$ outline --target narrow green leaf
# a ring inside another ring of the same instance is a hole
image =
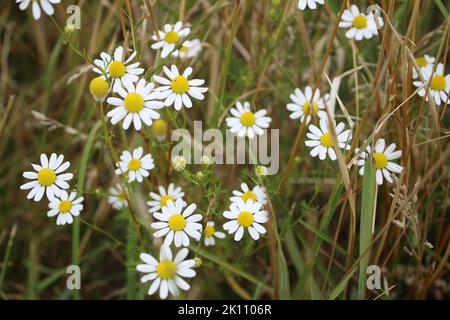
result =
[[[361,214],[360,223],[360,230],[359,249],[360,257],[364,255],[360,261],[358,287],[358,299],[365,299],[367,273],[366,272],[369,263],[370,253],[364,254],[368,248],[372,239],[372,229],[376,198],[376,170],[372,160],[365,161],[364,170],[364,174],[362,192]]]
[[[101,122],[99,119],[92,128],[88,136],[82,155],[79,167],[78,173],[77,190],[77,194],[80,195],[84,189],[84,184],[86,173],[87,168],[90,156],[95,140],[96,135],[101,126]],[[73,227],[72,232],[72,265],[79,265],[80,258],[79,253],[80,231],[80,217],[74,217]],[[80,299],[80,294],[79,290],[73,290],[73,299]]]

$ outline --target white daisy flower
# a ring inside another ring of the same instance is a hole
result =
[[[175,48],[177,41],[187,36],[190,32],[190,28],[184,27],[181,21],[179,21],[173,25],[167,24],[164,27],[164,31],[159,31],[159,38],[155,35],[152,36],[152,38],[156,43],[152,44],[151,48],[156,50],[162,48],[161,58],[166,58],[169,54]],[[178,50],[174,51],[178,53]]]
[[[267,202],[265,191],[265,187],[255,186],[251,191],[249,188],[247,184],[242,182],[241,186],[241,190],[243,191],[236,190],[232,190],[234,191],[232,192],[234,196],[230,198],[230,202],[235,202],[241,199],[245,202],[250,199],[251,200],[255,202],[260,202],[264,206]]]
[[[224,239],[226,235],[222,232],[216,231],[215,227],[215,223],[212,221],[208,221],[204,231],[204,242],[205,246],[214,246],[215,244],[215,237],[220,239]]]
[[[319,160],[325,160],[328,153],[331,160],[335,161],[337,158],[335,151],[333,148],[333,142],[328,125],[328,121],[325,119],[320,119],[319,123],[320,129],[311,123],[308,128],[310,132],[307,133],[307,137],[312,140],[305,140],[305,146],[313,148],[309,154],[313,157],[319,156]],[[344,131],[345,125],[344,123],[340,123],[336,126],[335,124],[335,132],[337,137],[338,145],[339,149],[349,149],[349,141],[352,139],[350,130]]]
[[[56,224],[58,225],[73,224],[73,217],[79,216],[80,213],[83,208],[83,197],[76,198],[76,192],[71,192],[70,195],[65,190],[61,190],[59,198],[54,198],[49,204],[50,211],[48,211],[47,216],[52,217],[58,214]]]
[[[266,116],[268,110],[262,109],[256,112],[255,113],[251,111],[249,102],[244,102],[244,104],[238,101],[236,104],[236,108],[230,108],[231,117],[226,118],[227,125],[232,133],[237,134],[238,137],[248,136],[249,139],[253,139],[255,135],[260,135],[264,134],[264,129],[268,128],[271,121],[270,117]]]
[[[433,71],[432,70],[434,69],[435,57],[430,56],[426,54],[425,55],[418,57],[415,60],[416,63],[419,67],[422,73],[422,74],[427,72],[425,70]],[[413,77],[414,79],[418,78],[418,73],[414,67],[413,69]]]
[[[64,158],[63,154],[58,156],[53,152],[49,158],[45,154],[41,154],[40,157],[41,165],[31,164],[33,168],[36,172],[32,172],[28,171],[23,173],[23,178],[34,180],[20,186],[20,189],[25,190],[32,189],[27,196],[28,199],[34,199],[35,202],[40,201],[45,193],[47,197],[50,201],[54,199],[55,196],[59,196],[62,189],[68,189],[70,185],[66,182],[74,177],[72,173],[62,173],[69,168],[70,164],[68,161],[63,163]]]
[[[41,7],[43,8],[42,9],[46,14],[50,16],[54,14],[54,11],[53,4],[57,4],[61,2],[61,0],[16,0],[16,3],[19,3],[19,9],[23,11],[27,9],[31,2],[32,6],[32,13],[35,20],[39,20],[41,16]]]
[[[163,68],[164,72],[169,79],[168,79],[155,75],[154,80],[163,85],[154,90],[160,92],[160,99],[165,99],[164,105],[168,107],[174,104],[175,110],[179,111],[183,105],[187,108],[192,108],[192,102],[190,96],[198,100],[203,100],[204,96],[203,93],[207,92],[209,88],[203,87],[199,87],[205,83],[205,81],[201,79],[197,79],[187,80],[192,73],[193,69],[189,67],[184,70],[183,74],[180,74],[176,66],[172,65],[170,69],[165,66]]]
[[[150,192],[149,195],[153,200],[146,202],[150,207],[149,212],[151,213],[160,211],[162,207],[167,206],[167,201],[172,201],[174,202],[179,199],[183,198],[185,194],[182,191],[181,187],[177,187],[171,182],[166,190],[163,186],[158,186],[159,195],[158,193]],[[183,202],[185,207],[186,203]]]
[[[175,156],[172,160],[172,165],[175,171],[181,171],[185,169],[186,167],[187,162],[185,158],[182,156]]]
[[[139,147],[134,149],[132,154],[126,150],[122,152],[119,163],[115,164],[119,168],[115,170],[117,175],[128,173],[129,182],[132,182],[136,180],[140,183],[143,181],[143,177],[149,176],[149,171],[155,167],[153,158],[150,153],[143,156],[143,147]]]
[[[311,9],[316,9],[317,7],[316,3],[323,5],[324,4],[324,0],[299,0],[298,3],[298,9],[303,10],[305,10],[306,7],[308,7]]]
[[[151,224],[151,227],[159,230],[152,235],[157,238],[165,236],[164,243],[165,245],[170,246],[173,241],[176,247],[187,246],[190,244],[189,236],[199,241],[201,237],[202,224],[198,223],[203,217],[199,214],[193,214],[196,208],[196,204],[192,204],[184,208],[185,204],[183,200],[179,198],[174,202],[170,200],[167,201],[166,206],[161,207],[162,213],[157,212],[153,213],[153,217],[160,221]]]
[[[181,48],[173,53],[173,56],[178,57],[182,59],[187,59],[194,58],[198,56],[202,49],[202,45],[200,40],[198,39],[194,39],[192,40],[188,40],[184,42]]]
[[[421,88],[418,93],[420,97],[425,97],[425,100],[428,101],[428,95],[426,95],[426,89],[429,85],[429,93],[434,100],[436,105],[440,106],[442,102],[445,104],[448,100],[450,92],[450,75],[444,75],[444,66],[441,62],[436,66],[436,70],[433,74],[432,69],[424,69],[423,75],[426,81],[425,83],[419,80],[413,82],[414,86]]]
[[[140,272],[147,273],[140,278],[141,283],[145,283],[149,281],[153,281],[147,293],[152,296],[159,288],[160,299],[166,299],[169,292],[174,296],[179,296],[179,288],[185,291],[190,290],[190,285],[182,278],[193,278],[197,273],[192,269],[195,265],[195,260],[193,259],[185,260],[189,253],[188,249],[184,248],[179,251],[173,259],[170,247],[164,245],[160,247],[159,261],[152,256],[146,253],[140,253],[140,259],[145,263],[137,265],[136,269]]]
[[[93,64],[97,66],[93,68],[93,72],[100,74],[105,80],[105,73],[107,78],[112,78],[114,82],[114,88],[123,84],[130,84],[135,82],[139,79],[138,75],[144,74],[144,68],[139,68],[140,62],[131,63],[136,56],[138,52],[132,51],[128,59],[124,61],[125,57],[124,54],[124,50],[122,46],[118,46],[114,51],[113,57],[103,51],[100,55],[101,59],[95,59]]]
[[[303,122],[304,117],[307,116],[306,123],[309,123],[312,117],[313,112],[320,118],[326,118],[326,114],[325,107],[328,102],[329,98],[329,94],[327,94],[323,97],[321,97],[319,88],[315,92],[313,100],[312,97],[312,88],[308,85],[303,92],[299,88],[295,89],[294,93],[290,95],[292,102],[287,105],[287,109],[292,112],[290,116],[291,119],[300,119],[301,122]],[[314,109],[312,111],[310,107],[311,99],[313,102]]]
[[[359,155],[359,159],[356,164],[361,167],[359,171],[359,175],[364,175],[364,165],[368,155],[372,155],[372,156],[376,170],[376,181],[378,185],[383,185],[383,176],[390,183],[394,182],[392,178],[391,173],[401,173],[403,167],[391,161],[397,159],[401,157],[401,151],[395,151],[396,146],[395,143],[390,144],[386,149],[385,139],[379,139],[375,145],[375,152],[373,153],[370,146],[371,145],[367,146],[366,151],[361,152]],[[359,149],[354,151],[358,153]]]
[[[123,127],[126,131],[133,122],[134,129],[138,131],[142,128],[142,121],[146,126],[151,126],[154,119],[159,119],[160,117],[159,113],[154,110],[160,109],[164,106],[163,102],[156,100],[159,96],[159,93],[153,91],[154,87],[154,83],[147,83],[145,79],[141,79],[135,84],[125,82],[124,87],[115,85],[114,90],[121,98],[113,97],[109,97],[107,100],[107,104],[117,107],[107,113],[107,116],[111,118],[111,123],[114,125],[123,119]]]
[[[114,209],[119,210],[124,207],[128,207],[128,204],[126,194],[121,185],[118,183],[115,187],[111,187],[109,190],[109,195],[107,200],[109,204],[111,204]]]
[[[231,220],[227,222],[223,225],[223,229],[227,231],[231,234],[235,233],[234,240],[238,241],[242,239],[244,233],[244,229],[247,229],[250,235],[254,240],[258,240],[260,238],[260,234],[266,234],[266,229],[260,224],[268,221],[268,212],[261,210],[262,204],[258,202],[254,202],[250,199],[245,203],[241,198],[236,201],[231,203],[229,210],[223,213],[224,217]]]
[[[342,19],[339,24],[339,27],[349,29],[346,33],[346,37],[350,39],[354,39],[358,41],[362,40],[364,38],[369,39],[378,34],[374,15],[371,13],[367,15],[359,11],[358,7],[355,5],[351,5],[351,10],[346,9],[342,15]],[[378,17],[379,25],[382,27],[384,24],[382,17]]]

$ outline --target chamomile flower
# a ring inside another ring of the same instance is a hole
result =
[[[199,222],[203,217],[199,214],[193,214],[196,209],[196,204],[191,204],[184,209],[185,204],[183,200],[179,198],[174,202],[170,200],[167,201],[166,206],[161,207],[162,213],[157,212],[153,213],[154,218],[160,221],[151,224],[151,227],[159,230],[152,235],[157,238],[165,236],[164,243],[165,245],[170,246],[173,241],[176,247],[184,246],[188,246],[190,243],[189,237],[191,237],[198,241],[200,240],[202,226]]]
[[[114,209],[119,210],[125,206],[126,208],[128,205],[126,193],[120,184],[117,184],[116,187],[111,187],[109,190],[109,195],[107,200],[109,204],[111,204]]]
[[[231,234],[235,233],[234,240],[237,241],[241,240],[244,234],[244,230],[247,229],[250,235],[254,240],[258,240],[260,238],[260,234],[266,234],[266,229],[260,224],[268,221],[268,212],[261,210],[262,204],[258,202],[255,202],[250,199],[245,202],[240,198],[236,201],[231,203],[229,210],[223,213],[224,217],[231,220],[227,222],[223,225],[223,229],[227,231]]]
[[[188,59],[197,57],[199,53],[200,53],[202,49],[202,45],[200,40],[198,39],[194,39],[192,40],[188,40],[184,42],[181,48],[173,53],[173,56],[178,57],[182,59]]]
[[[190,285],[182,278],[193,278],[197,273],[192,269],[195,265],[195,260],[193,259],[185,260],[189,253],[187,248],[182,249],[173,257],[171,249],[167,246],[164,245],[160,247],[159,261],[152,256],[146,253],[140,253],[140,259],[145,263],[137,265],[136,269],[140,272],[147,273],[140,278],[141,283],[145,283],[149,281],[153,281],[147,293],[152,296],[159,288],[160,299],[166,299],[169,292],[174,296],[179,296],[179,288],[185,291],[190,290]]]
[[[130,84],[136,82],[139,78],[138,76],[144,73],[144,68],[139,68],[140,62],[131,63],[136,56],[138,52],[132,51],[130,56],[125,61],[124,50],[122,46],[118,46],[114,51],[113,57],[103,51],[100,55],[100,59],[95,59],[94,62],[95,67],[93,69],[94,72],[100,74],[105,80],[105,76],[112,79],[114,83],[114,88],[123,84]]]
[[[109,97],[106,102],[110,105],[115,106],[115,108],[107,113],[107,116],[111,118],[111,123],[114,125],[123,119],[123,127],[126,131],[133,122],[134,129],[138,131],[142,129],[142,121],[146,126],[151,126],[154,119],[159,119],[160,115],[154,110],[163,108],[163,102],[157,100],[159,95],[157,92],[153,92],[154,87],[154,83],[147,83],[145,79],[141,79],[135,84],[125,82],[124,87],[120,86],[115,86],[114,90],[121,98]]]
[[[433,70],[435,61],[435,57],[430,56],[426,54],[424,55],[416,58],[415,61],[419,68],[422,73],[427,73],[427,71],[425,70],[431,71]],[[418,73],[414,67],[413,69],[413,77],[414,79],[418,78]]]
[[[308,7],[311,9],[316,9],[317,7],[316,3],[323,5],[324,4],[324,0],[299,0],[298,3],[298,9],[303,10],[305,10],[307,6]]]
[[[187,159],[182,156],[175,156],[172,160],[172,167],[177,171],[181,171],[185,169],[186,167],[187,161],[185,160]]]
[[[249,102],[244,102],[244,104],[238,101],[236,104],[236,108],[230,108],[231,117],[226,118],[227,125],[232,133],[237,134],[238,137],[242,137],[246,136],[250,139],[254,139],[255,135],[264,135],[264,129],[268,128],[271,121],[270,117],[266,116],[268,110],[262,109],[256,112],[251,111]]]
[[[166,58],[169,54],[169,53],[173,51],[178,41],[190,34],[190,28],[184,27],[181,21],[179,21],[173,25],[167,24],[164,27],[164,31],[159,31],[159,38],[155,34],[152,38],[156,43],[152,44],[151,48],[156,50],[162,48],[161,54],[161,58]]]
[[[205,81],[201,79],[194,79],[188,80],[193,70],[191,67],[186,68],[182,74],[180,74],[178,68],[173,64],[170,69],[165,66],[164,65],[163,70],[168,79],[155,75],[154,80],[163,85],[154,90],[160,92],[160,99],[165,99],[164,105],[168,107],[174,105],[175,110],[179,111],[183,105],[187,108],[192,108],[192,102],[190,97],[200,100],[204,99],[203,93],[207,92],[209,88],[203,87],[199,87],[205,83]]]
[[[169,130],[169,126],[167,122],[163,119],[158,119],[154,121],[152,128],[153,133],[158,141],[162,141],[166,139]]]
[[[27,196],[28,199],[34,199],[35,202],[40,201],[45,193],[47,197],[50,201],[54,199],[54,197],[60,195],[61,189],[68,189],[70,185],[66,182],[72,179],[73,175],[70,173],[62,173],[69,168],[70,162],[67,161],[63,163],[64,159],[64,155],[58,155],[53,152],[49,158],[44,154],[40,154],[41,165],[31,164],[35,172],[28,171],[23,173],[23,177],[27,179],[34,180],[20,186],[20,189],[25,190],[32,189]]]
[[[46,14],[50,16],[54,14],[54,11],[53,4],[57,4],[61,2],[61,0],[16,0],[16,3],[19,3],[19,9],[23,11],[27,9],[31,2],[32,6],[32,11],[33,17],[35,20],[39,20],[41,16],[41,8]]]
[[[356,164],[361,167],[359,171],[359,175],[364,175],[364,166],[365,162],[369,155],[371,155],[376,169],[376,181],[378,185],[383,185],[383,176],[390,183],[394,182],[392,178],[391,173],[401,173],[403,167],[391,161],[401,157],[401,151],[395,151],[396,146],[395,143],[390,144],[386,149],[386,144],[384,139],[380,139],[376,142],[374,151],[373,153],[369,144],[366,149],[359,154],[359,158]],[[354,152],[359,152],[359,149]]]
[[[329,94],[327,94],[323,97],[321,97],[319,88],[315,91],[314,98],[312,98],[312,88],[308,85],[303,92],[299,88],[295,89],[293,94],[290,95],[292,102],[287,105],[287,109],[292,112],[290,116],[291,119],[300,119],[301,122],[303,122],[304,117],[307,116],[306,123],[309,123],[314,112],[319,118],[326,118],[325,104],[329,101]],[[310,108],[311,101],[312,99],[313,108]]]
[[[83,204],[82,203],[84,198],[80,197],[76,198],[76,192],[70,192],[70,196],[66,190],[62,190],[58,198],[54,198],[49,204],[50,211],[48,211],[47,216],[52,217],[57,216],[56,224],[58,225],[73,224],[73,217],[79,216],[80,213],[83,208]]]
[[[245,202],[250,199],[251,201],[262,203],[260,204],[265,205],[267,202],[265,191],[264,187],[256,186],[251,190],[250,189],[246,183],[241,183],[241,190],[243,191],[235,190],[232,192],[234,196],[230,198],[230,202],[235,202],[241,199]]]
[[[149,171],[155,167],[153,157],[149,154],[143,155],[143,147],[138,147],[131,153],[126,150],[122,152],[119,163],[115,165],[119,167],[116,170],[116,174],[124,174],[128,173],[129,182],[132,182],[136,180],[140,183],[143,181],[143,177],[149,176]]]
[[[201,164],[208,166],[214,164],[214,160],[209,157],[210,156],[205,155],[203,156],[202,156],[200,160]]]
[[[90,92],[96,101],[103,102],[108,94],[109,90],[109,86],[106,80],[101,77],[97,77],[93,79],[92,79],[90,83],[89,88]]]
[[[307,133],[307,136],[310,140],[305,141],[305,146],[313,148],[309,154],[313,157],[319,156],[319,160],[325,160],[328,155],[332,161],[336,160],[337,158],[335,151],[333,148],[333,142],[329,128],[327,119],[320,119],[319,123],[320,127],[319,128],[312,124],[308,127],[310,132]],[[338,145],[339,149],[348,149],[349,147],[348,143],[351,138],[351,134],[350,130],[343,131],[345,127],[344,123],[339,123],[335,128],[335,132],[337,137]]]
[[[255,169],[255,175],[261,178],[262,178],[268,175],[269,171],[268,173],[268,168],[262,165],[258,165]]]
[[[152,200],[147,202],[150,208],[149,211],[151,213],[160,211],[162,207],[167,206],[167,203],[169,200],[174,202],[179,199],[183,199],[184,193],[181,188],[176,186],[172,183],[170,183],[166,190],[163,186],[159,186],[158,189],[159,193],[150,192],[149,195]],[[183,202],[185,207],[186,203]]]
[[[351,5],[351,10],[346,9],[342,15],[342,19],[339,24],[339,27],[349,29],[345,34],[347,38],[352,39],[359,41],[364,38],[369,39],[376,35],[377,35],[377,27],[373,13],[367,14],[367,15],[359,11],[358,7],[355,5]],[[382,18],[378,16],[379,25],[383,26],[384,23]]]
[[[426,93],[427,86],[429,86],[429,93],[435,102],[438,106],[448,101],[450,92],[450,74],[445,76],[444,71],[444,67],[442,63],[439,63],[436,68],[435,72],[431,69],[425,69],[423,73],[424,77],[426,81],[425,83],[420,80],[412,82],[415,86],[421,88],[418,93],[420,97],[425,97],[426,101],[428,101],[428,96]]]
[[[221,239],[225,238],[225,234],[222,232],[216,231],[215,227],[215,223],[212,221],[208,221],[204,231],[204,242],[205,246],[214,246],[215,244],[215,238],[217,238]]]

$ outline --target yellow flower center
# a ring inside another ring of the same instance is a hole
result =
[[[254,201],[256,201],[257,198],[255,193],[251,191],[246,191],[248,192],[245,192],[242,196],[243,201],[246,202],[250,199]]]
[[[177,268],[174,262],[173,262],[169,260],[161,260],[158,264],[156,270],[157,273],[160,278],[165,279],[171,279],[175,276]]]
[[[182,230],[185,226],[186,225],[186,221],[184,217],[180,214],[176,214],[172,215],[168,222],[170,228],[174,231],[178,231]]]
[[[128,164],[128,168],[133,171],[135,171],[141,168],[141,161],[138,159],[133,159],[131,160],[130,160]]]
[[[181,94],[187,92],[189,89],[189,85],[188,81],[185,76],[179,75],[173,79],[171,83],[171,87],[174,92],[178,94]]]
[[[122,201],[125,201],[126,199],[126,195],[124,191],[120,191],[117,195],[117,198]]]
[[[375,167],[378,169],[382,169],[386,167],[388,162],[388,160],[385,154],[383,153],[375,153],[374,152],[373,157],[375,163]]]
[[[333,142],[331,136],[328,132],[326,132],[321,136],[320,141],[322,144],[324,146],[328,148],[333,146]]]
[[[72,206],[72,203],[70,201],[66,200],[62,200],[59,205],[59,210],[61,213],[65,213],[69,212]]]
[[[168,129],[168,125],[166,121],[162,119],[157,119],[153,124],[153,133],[158,136],[165,136],[167,133]]]
[[[306,101],[303,105],[303,110],[304,114],[309,114],[310,112],[310,102]],[[319,105],[314,101],[313,100],[314,112],[316,115],[319,109]]]
[[[162,196],[160,200],[160,204],[163,206],[166,206],[167,205],[167,201],[172,200],[170,201],[174,201],[174,198],[172,196],[168,195],[163,195],[165,196]]]
[[[359,15],[355,17],[353,21],[353,26],[357,28],[357,29],[361,29],[366,27],[367,25],[367,20],[365,16],[363,15]]]
[[[89,89],[91,94],[95,97],[100,98],[102,98],[106,96],[108,92],[108,84],[105,80],[100,77],[95,77],[97,78],[92,79],[90,83]]]
[[[213,226],[207,225],[205,228],[204,235],[205,233],[205,237],[209,237],[213,236],[215,232],[215,228]]]
[[[49,186],[53,184],[56,180],[56,174],[54,170],[47,168],[42,168],[38,173],[38,182],[43,186]]]
[[[183,45],[179,50],[184,53],[188,52],[189,50],[189,48],[187,46]]]
[[[116,61],[118,60],[111,62],[109,69],[109,71],[110,75],[114,78],[120,78],[125,75],[126,71],[126,68],[124,64],[120,61]]]
[[[249,111],[242,113],[242,115],[240,121],[243,125],[248,127],[252,126],[255,122],[255,117],[253,113]]]
[[[166,33],[164,39],[167,43],[171,44],[175,44],[178,40],[179,36],[177,32],[174,31],[170,31]]]
[[[129,112],[134,113],[138,112],[142,110],[144,106],[144,100],[142,96],[140,94],[136,93],[129,93],[125,98],[124,103],[125,109]]]
[[[431,81],[431,87],[433,90],[440,91],[445,89],[446,87],[446,81],[444,77],[445,76],[439,75],[434,77],[433,77]]]
[[[423,57],[420,57],[416,59],[416,64],[420,67],[426,67],[428,65],[428,61]]]
[[[247,211],[242,211],[238,216],[237,220],[238,224],[244,227],[248,227],[251,226],[254,220],[254,218],[252,214],[251,213]]]

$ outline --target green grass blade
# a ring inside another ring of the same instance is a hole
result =
[[[262,282],[252,275],[244,271],[225,261],[219,257],[203,249],[198,249],[198,250],[191,248],[191,249],[196,251],[199,255],[215,263],[232,272],[261,287],[269,291],[270,292],[272,292],[272,287]]]
[[[361,215],[360,222],[360,234],[359,249],[360,257],[364,255],[360,261],[358,287],[358,299],[364,299],[366,290],[366,281],[367,275],[366,271],[369,263],[370,254],[363,255],[368,248],[372,239],[372,229],[376,199],[376,178],[375,176],[376,170],[371,160],[365,162],[364,169],[364,173],[362,193]]]
[[[77,193],[80,196],[84,188],[84,184],[88,162],[95,140],[96,135],[101,126],[101,122],[99,119],[92,128],[88,136],[85,147],[84,147],[78,172]],[[79,253],[80,231],[80,217],[74,217],[73,227],[72,232],[72,265],[79,265],[80,257]],[[73,290],[73,299],[80,299],[80,294],[79,290]]]
[[[446,7],[441,0],[434,0],[435,5],[436,5],[441,12],[445,18],[448,18],[448,11]]]

